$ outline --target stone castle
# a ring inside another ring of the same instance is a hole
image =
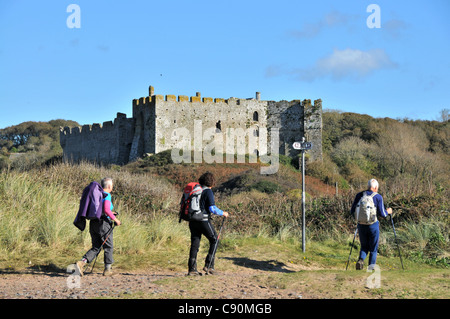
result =
[[[127,118],[126,114],[118,113],[116,119],[100,124],[85,125],[72,128],[66,127],[60,129],[60,141],[65,159],[75,161],[84,160],[107,164],[125,164],[147,154],[154,154],[177,147],[177,141],[175,137],[178,128],[184,128],[194,137],[195,126],[201,123],[200,133],[205,132],[207,128],[215,128],[218,133],[223,132],[226,137],[228,128],[237,129],[242,129],[257,137],[260,130],[267,129],[269,142],[271,129],[277,129],[279,138],[278,145],[280,154],[291,156],[297,155],[299,151],[293,149],[292,144],[297,141],[301,141],[303,136],[308,141],[313,143],[313,148],[308,153],[311,160],[322,160],[322,102],[319,98],[311,105],[311,100],[273,101],[265,101],[260,99],[260,93],[256,92],[255,98],[242,99],[231,97],[227,99],[202,97],[198,91],[195,96],[155,95],[154,88],[150,86],[148,96],[133,100],[132,107],[132,118]],[[246,152],[262,155],[257,148]]]

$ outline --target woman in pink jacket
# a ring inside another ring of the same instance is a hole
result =
[[[113,189],[113,180],[110,178],[105,178],[100,182],[103,189],[102,215],[100,219],[94,219],[90,220],[90,226],[89,230],[92,240],[92,248],[85,254],[81,260],[76,263],[79,273],[83,276],[83,269],[85,265],[95,259],[100,252],[103,244],[104,254],[104,261],[105,267],[103,275],[112,275],[111,265],[114,263],[113,254],[113,223],[120,225],[121,223],[118,218],[114,215],[113,210],[114,207],[111,198],[111,193]]]

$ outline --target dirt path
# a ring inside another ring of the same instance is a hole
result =
[[[28,271],[8,273],[4,272],[0,274],[0,298],[5,299],[80,299],[103,298],[188,298],[208,298],[257,299],[283,299],[302,298],[302,294],[279,287],[270,287],[266,284],[255,281],[258,271],[247,271],[237,274],[233,272],[221,272],[216,275],[189,277],[185,272],[126,272],[118,271],[111,277],[102,276],[100,271],[77,278],[63,272],[37,271]]]
[[[72,275],[54,265],[46,266],[33,266],[17,271],[6,269],[0,269],[0,299],[93,299],[97,298],[132,299],[320,299],[332,299],[351,298],[372,299],[449,298],[450,277],[446,269],[430,269],[405,271],[397,270],[383,270],[380,274],[380,287],[367,288],[367,280],[374,275],[365,271],[344,271],[340,269],[325,269],[316,264],[283,263],[274,259],[258,260],[245,257],[225,256],[220,258],[221,266],[216,275],[186,276],[186,271],[165,269],[150,268],[138,271],[115,268],[113,277],[102,276],[102,268],[100,264],[93,272],[82,277]]]

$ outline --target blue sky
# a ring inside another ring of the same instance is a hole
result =
[[[200,91],[203,97],[224,98],[232,97],[245,98],[254,97],[256,91],[260,91],[263,100],[323,99],[323,108],[368,114],[375,117],[405,118],[435,120],[441,110],[450,108],[450,0],[420,1],[384,1],[379,0],[255,1],[234,0],[222,1],[118,1],[72,0],[36,1],[0,0],[0,129],[26,121],[46,121],[59,118],[74,120],[82,124],[100,123],[114,119],[117,111],[132,115],[132,99],[148,95],[148,85],[155,86],[155,94],[193,95]],[[380,10],[380,28],[368,28],[366,21],[372,12],[365,11],[370,4],[377,4]],[[68,28],[67,19],[72,13],[66,10],[71,3],[80,7],[80,28]]]

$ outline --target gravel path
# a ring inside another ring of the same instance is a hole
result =
[[[0,298],[5,299],[81,299],[104,298],[144,298],[148,299],[171,298],[209,298],[220,299],[224,298],[241,299],[297,299],[302,298],[302,294],[275,287],[268,287],[253,280],[258,271],[248,271],[237,274],[233,272],[228,273],[224,272],[211,276],[186,276],[186,273],[174,272],[127,272],[115,271],[115,275],[106,277],[99,271],[77,278],[67,273],[60,271],[25,270],[20,272],[0,272]]]

